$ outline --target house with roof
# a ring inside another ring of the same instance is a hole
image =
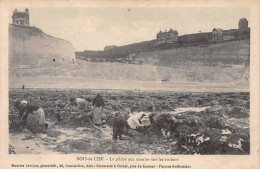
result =
[[[29,11],[27,7],[25,10],[25,12],[16,11],[18,10],[16,8],[13,12],[12,19],[13,19],[12,24],[20,26],[23,26],[28,27],[29,25]]]
[[[219,28],[214,28],[212,31],[213,36],[212,39],[213,42],[222,41],[223,41],[223,29]]]
[[[171,43],[179,41],[178,40],[178,33],[177,31],[170,28],[170,30],[169,31],[165,30],[165,32],[162,32],[161,29],[159,33],[157,33],[157,44]]]

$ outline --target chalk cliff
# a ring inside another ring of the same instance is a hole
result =
[[[60,64],[65,63],[72,63],[75,56],[74,50],[71,42],[61,39],[56,38],[48,35],[39,29],[35,27],[28,27],[18,26],[10,24],[9,27],[9,67],[20,67],[24,68],[29,67],[41,67]]]

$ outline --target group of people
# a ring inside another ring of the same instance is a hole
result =
[[[97,94],[92,103],[93,109],[93,114],[91,119],[93,123],[97,126],[100,126],[104,124],[103,119],[105,114],[104,114],[103,110],[105,105],[103,98],[100,94]],[[79,109],[84,109],[84,110],[88,108],[89,104],[85,99],[81,98],[70,98],[70,102],[64,107],[66,108],[70,105],[75,106]]]
[[[135,114],[130,114],[129,118],[127,119],[124,118],[124,116],[122,116],[119,114],[114,118],[113,125],[113,139],[122,139],[122,134],[128,134],[129,130],[130,129],[135,130],[139,132],[143,132],[145,130],[150,126],[142,124],[142,120],[145,115],[144,113],[137,113]],[[126,132],[123,131],[126,130]]]
[[[43,109],[37,105],[31,104],[26,101],[27,100],[21,100],[23,101],[16,100],[15,103],[15,107],[18,109],[19,113],[19,118],[21,118],[23,122],[27,127],[29,129],[34,127],[34,129],[36,125],[45,130],[47,129],[48,125],[45,121],[45,114]],[[121,115],[117,114],[113,121],[113,138],[116,139],[122,139],[121,134],[123,134],[123,130],[126,129],[128,133],[129,128],[130,129],[140,131],[146,126],[141,123],[142,118],[146,115],[143,113],[138,113],[134,115],[132,113],[128,119],[123,118]],[[103,99],[101,95],[97,94],[92,103],[93,108],[93,112],[91,117],[91,121],[97,126],[103,126],[106,122],[104,121],[105,115],[104,110],[105,104]],[[81,98],[71,98],[70,101],[65,107],[66,109],[69,105],[74,106],[75,106],[80,109],[87,109],[89,105],[89,104],[85,99]]]

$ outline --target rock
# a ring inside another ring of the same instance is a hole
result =
[[[70,110],[72,113],[76,113],[80,111],[77,107],[73,106],[73,108],[72,106]]]
[[[206,114],[209,115],[218,115],[222,116],[223,115],[224,107],[222,106],[212,106],[214,107],[207,108],[205,111]]]
[[[251,116],[249,115],[249,111],[248,110],[244,108],[239,106],[234,106],[236,107],[231,107],[227,108],[226,113],[226,115],[232,118],[243,118]]]
[[[54,130],[47,130],[46,132],[48,137],[55,137],[56,138],[62,134],[64,134],[62,132]]]
[[[220,136],[222,137],[218,140],[221,142],[225,142],[229,139],[228,138],[227,136]]]
[[[77,130],[75,131],[82,132],[86,129],[83,127],[79,127],[75,129]]]
[[[223,129],[222,131],[222,135],[228,135],[233,133],[228,129]]]
[[[172,142],[170,144],[171,146],[175,146],[177,143],[177,141]]]
[[[30,139],[35,138],[35,136],[27,135],[21,140],[29,140]]]
[[[205,119],[205,123],[207,127],[214,128],[221,128],[225,127],[224,121],[222,117],[215,115],[211,115],[213,116],[205,117],[204,121]]]
[[[48,126],[47,129],[49,129],[54,128],[55,124],[56,123],[48,121],[47,123],[47,121],[45,122]]]
[[[181,113],[176,114],[174,115],[176,119],[182,119],[183,118],[183,114]]]

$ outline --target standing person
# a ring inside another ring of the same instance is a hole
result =
[[[94,100],[92,104],[94,108],[93,112],[93,116],[92,120],[95,125],[101,125],[103,124],[102,120],[103,114],[103,109],[105,105],[105,104],[101,95],[99,94],[98,93]]]

